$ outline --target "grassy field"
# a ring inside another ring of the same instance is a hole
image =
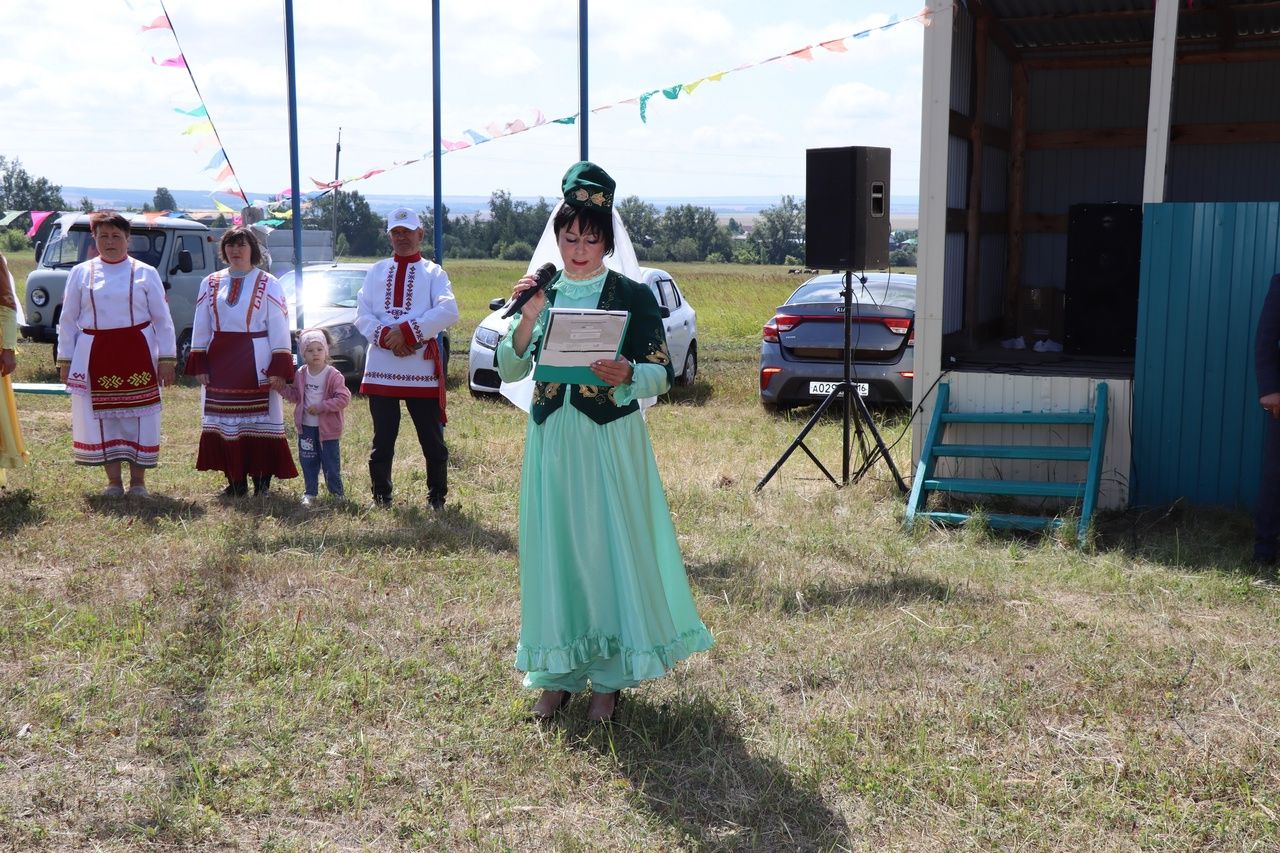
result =
[[[197,392],[188,385],[166,391],[162,464],[150,479],[153,501],[101,500],[102,473],[72,465],[66,399],[25,395],[18,401],[34,464],[11,474],[0,515],[0,849],[495,850],[1189,850],[1273,850],[1280,846],[1280,599],[1248,572],[1249,519],[1183,507],[1103,519],[1093,547],[1082,551],[1067,537],[1010,537],[975,528],[903,532],[903,503],[881,468],[850,489],[833,490],[806,458],[794,458],[760,495],[751,490],[804,422],[762,413],[757,401],[758,328],[797,281],[780,270],[677,264],[671,269],[698,310],[703,359],[698,382],[649,411],[649,424],[695,595],[718,645],[631,694],[612,730],[587,726],[580,697],[562,723],[542,729],[526,721],[530,701],[511,665],[518,624],[516,505],[524,416],[504,403],[469,398],[455,358],[449,399],[452,494],[445,514],[425,512],[425,477],[416,447],[402,434],[392,512],[367,507],[368,414],[357,399],[342,450],[350,502],[301,509],[295,480],[268,498],[221,504],[218,476],[192,470],[198,438]],[[463,310],[456,340],[466,340],[491,296],[507,293],[520,265],[461,261],[449,267]],[[20,346],[20,379],[51,379],[48,346]],[[839,428],[835,422],[814,432],[815,453],[838,466]],[[890,440],[907,428],[904,414],[883,415]],[[894,450],[905,469],[909,438]]]

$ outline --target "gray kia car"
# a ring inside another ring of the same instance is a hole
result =
[[[820,402],[844,376],[844,274],[817,275],[797,288],[763,328],[761,351],[760,388],[762,405],[773,410]],[[869,273],[862,282],[856,274],[853,279],[851,343],[851,378],[858,393],[869,403],[910,404],[912,398],[914,325],[916,276],[892,273]]]

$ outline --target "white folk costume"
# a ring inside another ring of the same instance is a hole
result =
[[[2,376],[0,380],[0,485],[5,484],[5,469],[20,467],[26,463],[28,455],[23,443],[10,376]],[[16,344],[18,321],[18,305],[11,275],[4,279],[0,279],[0,349],[14,349]]]
[[[202,387],[202,430],[196,469],[223,471],[231,481],[268,476],[288,478],[298,475],[285,434],[282,396],[269,388],[270,376],[292,381],[294,371],[285,295],[276,277],[254,268],[239,276],[226,269],[204,278],[195,308],[191,349],[185,369],[189,375],[207,374],[210,382]]]
[[[434,397],[440,399],[442,419],[444,414],[443,366],[437,340],[438,335],[459,319],[459,312],[447,275],[441,267],[416,254],[408,257],[395,257],[375,263],[367,273],[358,298],[355,324],[370,342],[361,389],[362,394],[398,397]],[[400,328],[406,342],[416,350],[412,355],[398,356],[384,344],[391,328]]]
[[[357,299],[356,327],[370,342],[360,391],[368,397],[374,430],[369,465],[374,500],[385,504],[391,500],[391,471],[400,418],[400,400],[404,400],[415,426],[427,464],[428,500],[434,506],[442,506],[447,492],[447,452],[442,425],[446,421],[444,364],[436,337],[460,317],[448,277],[442,268],[417,254],[376,262],[368,272]],[[386,342],[392,330],[398,329],[412,352],[398,356]]]
[[[58,366],[69,366],[67,388],[71,395],[74,459],[77,464],[98,465],[124,461],[144,468],[158,465],[161,403],[158,375],[158,364],[176,362],[175,333],[162,282],[155,268],[129,257],[113,264],[96,257],[73,268],[68,276],[58,330]]]

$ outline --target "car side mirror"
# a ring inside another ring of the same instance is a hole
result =
[[[38,265],[40,261],[44,247],[44,241],[36,241],[34,247],[34,255],[35,263]]]
[[[177,265],[174,269],[170,270],[170,274],[177,272],[188,273],[193,270],[193,260],[190,251],[184,249],[179,251],[178,256]]]
[[[489,300],[489,308],[491,311],[499,309],[505,305],[507,301],[505,298],[500,297]]]
[[[660,316],[664,319],[668,319],[671,314],[670,308],[666,306],[660,306]]]

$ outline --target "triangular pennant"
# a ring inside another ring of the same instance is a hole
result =
[[[216,208],[219,212],[226,213],[235,213],[234,209],[216,199],[213,199]]]
[[[567,125],[572,125],[576,123],[577,119],[577,114],[552,120],[552,123]]]
[[[829,51],[834,52],[843,53],[849,51],[843,38],[822,42],[818,45]]]
[[[153,56],[151,60],[154,64],[163,67],[168,67],[187,68],[184,55],[180,54],[178,56],[165,59],[158,62]]]
[[[181,108],[174,108],[178,113],[194,117],[207,117],[208,114],[205,105],[201,105],[191,110],[185,110]]]
[[[807,61],[813,61],[812,51],[812,46],[808,46],[806,47],[792,52],[786,55]]]
[[[669,99],[677,99],[683,90],[683,84],[679,84],[662,89],[662,94]]]
[[[234,174],[233,170],[229,163],[227,163],[214,179],[217,182],[222,182]]]
[[[157,29],[167,29],[172,30],[172,25],[166,15],[161,15],[153,20],[151,24],[142,26],[140,31],[144,32]]]
[[[474,130],[468,129],[463,132],[470,137],[474,144],[480,144],[489,141],[489,137],[483,135]]]
[[[194,123],[190,125],[182,131],[182,135],[190,135],[203,132],[210,132],[213,130],[212,123],[206,119]]]
[[[683,85],[684,91],[688,94],[692,94],[696,88],[709,78],[702,78],[700,79]]]
[[[29,211],[32,222],[31,226],[26,233],[26,237],[33,238],[40,226],[54,211],[34,211]]]
[[[459,150],[464,148],[471,147],[471,142],[459,140],[458,141],[443,139],[441,139],[441,144],[446,152]]]

